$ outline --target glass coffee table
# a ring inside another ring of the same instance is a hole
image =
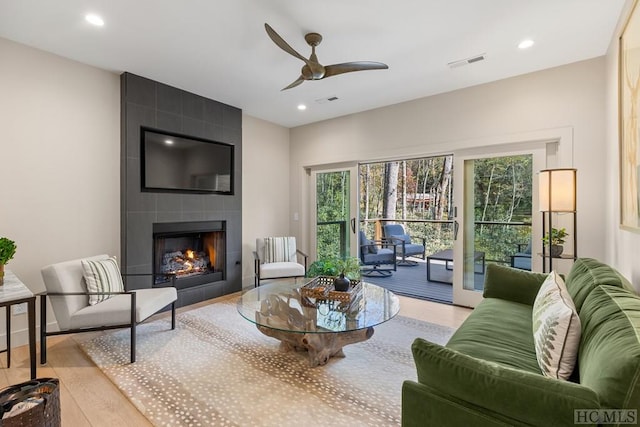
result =
[[[360,283],[360,289],[349,302],[326,298],[314,298],[303,295],[302,285],[288,282],[276,282],[258,287],[245,292],[238,301],[237,308],[242,317],[255,324],[263,334],[280,340],[282,349],[288,351],[295,350],[308,352],[310,366],[325,365],[331,357],[345,357],[342,349],[346,345],[368,340],[374,334],[374,327],[391,319],[399,312],[400,303],[398,297],[384,288],[365,282]]]

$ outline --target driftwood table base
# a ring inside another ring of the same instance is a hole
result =
[[[373,335],[374,331],[373,327],[350,331],[340,332],[314,333],[306,333],[285,331],[258,325],[256,326],[263,334],[277,339],[281,341],[281,349],[288,351],[307,351],[309,355],[309,363],[311,367],[325,365],[331,357],[344,357],[343,348],[346,345],[368,340]]]

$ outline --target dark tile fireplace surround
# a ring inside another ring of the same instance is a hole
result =
[[[121,262],[124,274],[159,273],[177,268],[180,272],[175,282],[178,292],[178,306],[184,306],[241,290],[241,258],[242,238],[241,231],[242,193],[242,125],[241,110],[225,104],[129,73],[123,73],[121,77]],[[194,136],[235,145],[234,168],[235,191],[233,195],[165,193],[141,191],[140,130],[142,126]],[[137,289],[169,284],[160,279],[156,281],[149,276],[130,276],[126,278],[128,288]]]

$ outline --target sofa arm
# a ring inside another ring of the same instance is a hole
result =
[[[480,409],[490,414],[499,414],[507,419],[530,425],[574,425],[574,409],[600,409],[599,396],[592,390],[579,384],[550,378],[471,357],[451,349],[417,338],[411,346],[417,369],[418,382],[436,391],[442,396],[450,396],[472,408]]]
[[[483,298],[497,298],[525,304],[532,305],[540,287],[546,278],[548,274],[536,273],[495,264],[488,264],[486,270]]]

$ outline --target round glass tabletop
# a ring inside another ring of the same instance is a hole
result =
[[[301,290],[301,285],[284,281],[264,285],[244,292],[237,302],[238,312],[246,319],[260,326],[288,332],[315,333],[348,332],[376,326],[393,318],[399,311],[400,304],[397,296],[385,288],[362,281],[359,289],[355,291],[348,302],[327,298],[316,298],[305,296]]]

